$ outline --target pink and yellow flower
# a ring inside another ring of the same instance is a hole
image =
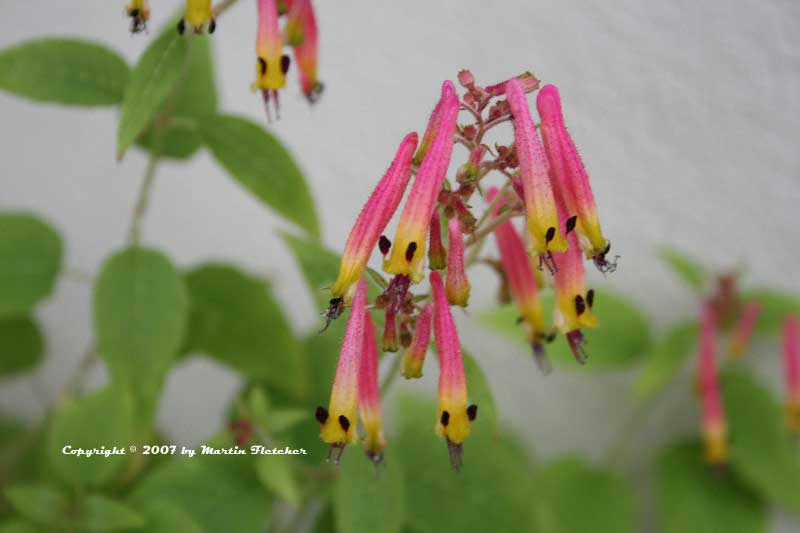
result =
[[[279,107],[278,90],[285,86],[285,76],[289,69],[291,61],[288,55],[283,54],[281,33],[278,20],[279,14],[276,0],[258,0],[258,25],[256,47],[257,60],[256,67],[256,77],[252,86],[254,90],[261,90],[264,101],[269,115],[269,99],[274,98],[276,111]]]
[[[708,463],[714,465],[724,464],[727,460],[729,455],[726,424],[719,385],[716,358],[716,319],[712,306],[704,302],[700,312],[700,319],[699,360],[698,364],[700,392],[702,404],[702,420],[705,445],[705,458]]]
[[[800,432],[800,335],[798,331],[798,317],[790,316],[785,319],[783,331],[783,347],[785,378],[787,394],[786,407],[788,428],[794,432]]]
[[[408,379],[422,377],[422,370],[430,341],[431,329],[431,320],[433,312],[433,305],[427,304],[423,308],[417,318],[411,344],[405,353],[403,359],[403,375]]]
[[[364,336],[358,385],[358,407],[360,416],[365,433],[363,444],[368,457],[377,464],[383,459],[383,451],[386,446],[383,430],[378,381],[378,349],[374,324],[368,312],[365,312]]]
[[[462,307],[466,307],[468,303],[470,292],[470,283],[465,271],[464,252],[464,242],[461,224],[458,218],[453,217],[448,224],[449,246],[447,261],[446,280],[445,286],[448,302],[452,305],[457,305]]]
[[[430,224],[429,245],[428,256],[430,270],[441,270],[446,268],[446,264],[447,253],[442,241],[441,230],[441,220],[438,210],[434,209]]]
[[[731,337],[729,344],[729,351],[731,355],[737,358],[741,358],[749,342],[761,311],[761,305],[755,302],[749,302],[745,307],[739,322]]]
[[[466,381],[459,339],[453,318],[449,308],[441,276],[438,271],[431,271],[430,277],[434,310],[433,318],[435,342],[439,358],[440,374],[438,389],[438,407],[436,431],[439,436],[445,438],[448,445],[451,463],[456,470],[461,466],[462,443],[469,434],[471,426],[477,415],[477,405],[468,405]]]
[[[299,79],[302,90],[310,104],[316,102],[321,94],[324,87],[317,77],[318,51],[318,33],[315,14],[311,0],[293,0],[289,9],[285,31],[288,44],[294,47],[294,55],[298,70]]]
[[[506,82],[506,95],[513,115],[515,144],[524,196],[528,231],[531,238],[531,254],[539,256],[540,262],[553,272],[558,268],[553,262],[552,253],[565,251],[569,246],[559,227],[559,218],[549,173],[549,167],[544,149],[535,128],[522,84],[518,79],[514,78]]]
[[[447,81],[443,84],[441,98],[438,106],[440,115],[435,136],[421,163],[398,225],[390,257],[384,261],[383,267],[385,271],[396,275],[407,276],[416,284],[423,279],[423,263],[425,256],[426,238],[439,193],[442,187],[453,149],[453,139],[459,107],[459,102],[452,83]]]

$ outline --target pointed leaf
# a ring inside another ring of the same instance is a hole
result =
[[[670,328],[656,341],[645,356],[644,367],[634,387],[635,394],[641,398],[649,397],[659,392],[670,382],[681,366],[692,353],[696,343],[697,333],[697,325],[693,322],[684,322]]]
[[[28,317],[10,317],[8,318],[0,318],[0,377],[33,369],[41,360],[44,352],[44,339],[36,323]]]
[[[341,470],[335,485],[333,500],[335,518],[338,531],[346,531],[350,533],[372,533],[378,531],[385,533],[397,533],[401,531],[405,516],[405,486],[402,471],[398,456],[393,456],[384,463],[377,467],[365,457],[361,449],[352,449],[340,466]]]
[[[57,526],[63,523],[68,514],[69,508],[69,501],[67,495],[60,489],[50,485],[38,484],[32,485],[17,485],[5,488],[5,496],[17,513],[34,523],[42,525]]]
[[[659,249],[658,254],[659,258],[683,281],[691,288],[698,293],[702,293],[708,283],[709,275],[701,265],[691,257],[676,249],[668,246],[664,246]]]
[[[272,455],[260,455],[256,460],[256,471],[259,478],[265,487],[272,492],[278,497],[295,506],[299,505],[302,497],[297,482],[294,477],[291,464],[284,456]]]

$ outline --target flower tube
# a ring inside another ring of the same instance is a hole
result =
[[[453,147],[453,138],[459,107],[459,102],[452,82],[446,81],[443,85],[439,111],[441,115],[436,135],[420,166],[410,192],[398,225],[390,257],[384,261],[384,270],[389,273],[410,277],[415,284],[423,279],[423,260],[425,256],[426,237],[438,196],[443,184]]]
[[[340,450],[334,461],[338,464],[346,444],[356,441],[356,420],[359,391],[359,376],[361,364],[361,357],[364,349],[367,291],[366,281],[362,278],[358,283],[353,300],[352,306],[340,353],[328,410],[321,406],[316,409],[316,419],[320,423],[322,440],[332,445],[328,455],[329,460],[334,449]]]
[[[438,210],[434,209],[431,220],[429,238],[429,248],[428,252],[429,266],[430,270],[441,270],[446,268],[446,264],[447,253],[442,241],[441,230],[441,222]]]
[[[364,338],[358,384],[358,407],[361,420],[366,434],[363,443],[366,453],[370,460],[377,464],[383,460],[383,451],[386,446],[383,430],[378,381],[378,350],[376,338],[375,327],[369,313],[365,311]]]
[[[790,430],[794,432],[800,432],[800,341],[798,331],[798,320],[796,316],[790,316],[785,319],[783,334],[783,345],[784,365],[787,396],[786,404],[787,414],[787,425]]]
[[[179,33],[183,34],[185,30],[185,25],[188,23],[192,28],[195,33],[201,33],[207,25],[209,33],[213,33],[216,25],[213,15],[211,0],[186,0],[186,8],[185,17],[180,20],[178,26]]]
[[[287,19],[286,30],[288,44],[294,47],[294,55],[298,70],[299,81],[303,92],[309,103],[315,103],[321,95],[324,87],[317,77],[318,53],[318,33],[315,14],[311,0],[293,0]]]
[[[745,307],[740,320],[729,342],[729,353],[736,358],[741,358],[749,342],[761,311],[761,305],[755,302],[749,302]]]
[[[431,332],[431,320],[433,312],[433,305],[427,304],[421,311],[417,318],[411,344],[404,354],[402,372],[404,377],[408,379],[422,377],[422,369],[429,345]]]
[[[465,271],[464,254],[464,241],[460,222],[457,218],[453,218],[448,222],[449,245],[447,260],[446,281],[445,285],[448,302],[452,305],[457,305],[462,307],[466,307],[468,303],[470,292],[470,283]]]
[[[544,149],[532,121],[524,90],[520,81],[514,77],[506,83],[506,94],[514,119],[514,135],[526,210],[527,225],[531,240],[531,254],[539,256],[540,263],[548,268],[551,272],[555,272],[557,268],[552,256],[552,252],[565,252],[568,244],[560,229],[558,213],[549,175],[549,167]]]
[[[702,420],[705,445],[705,459],[709,464],[714,465],[724,464],[728,458],[727,431],[718,379],[716,360],[716,320],[711,304],[704,303],[700,311],[699,368],[699,380],[702,405]]]
[[[440,273],[434,270],[430,274],[434,311],[433,318],[435,341],[439,359],[440,371],[438,390],[438,407],[436,431],[439,436],[446,439],[452,466],[457,470],[461,467],[462,442],[469,435],[471,426],[477,415],[477,405],[467,405],[467,387],[459,339],[453,318],[450,311]]]
[[[253,90],[261,90],[267,113],[270,118],[269,101],[272,97],[277,112],[279,107],[278,90],[285,86],[285,75],[289,69],[291,61],[288,55],[282,53],[282,37],[278,22],[278,8],[276,0],[258,0],[258,25],[256,47],[257,60],[256,67],[256,77],[252,86]]]

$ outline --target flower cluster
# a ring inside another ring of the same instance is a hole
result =
[[[292,47],[301,88],[309,103],[315,103],[323,91],[323,84],[317,79],[318,39],[316,19],[311,0],[257,0],[256,75],[251,89],[261,92],[268,117],[271,118],[270,101],[274,102],[276,114],[279,108],[278,91],[285,87],[287,74],[292,63],[291,57],[284,52],[284,45]],[[219,7],[212,7],[211,0],[186,0],[185,15],[178,21],[177,30],[182,35],[188,28],[197,34],[214,33],[216,26],[216,16],[231,3],[221,3]],[[131,21],[130,31],[135,34],[144,30],[150,17],[149,0],[132,0],[126,9]],[[286,19],[282,30],[279,20],[284,14]]]
[[[585,288],[584,258],[592,261],[603,272],[613,271],[615,264],[606,258],[611,247],[601,231],[588,176],[564,122],[559,94],[552,84],[539,89],[540,81],[529,72],[488,87],[477,86],[470,71],[461,71],[457,79],[466,91],[460,98],[453,82],[445,81],[422,138],[411,132],[402,139],[392,162],[364,205],[346,242],[337,279],[332,285],[326,327],[349,308],[350,313],[329,406],[316,409],[322,437],[340,455],[345,445],[358,441],[355,416],[358,410],[366,433],[364,443],[368,456],[378,462],[386,445],[381,426],[377,379],[378,352],[404,351],[400,367],[405,378],[420,378],[433,332],[439,365],[439,401],[435,430],[448,444],[452,466],[460,468],[462,445],[477,417],[478,406],[469,403],[461,350],[451,306],[468,307],[470,296],[469,266],[485,260],[479,255],[485,238],[494,233],[500,255],[495,267],[514,300],[528,333],[536,362],[545,373],[551,369],[543,346],[562,332],[580,364],[586,360],[581,329],[599,326],[593,312],[594,292]],[[369,306],[366,285],[367,266],[376,246],[383,257],[382,268],[388,279],[372,269],[367,274],[384,289]],[[493,127],[513,123],[513,144],[489,146],[483,139]],[[555,288],[556,304],[551,326],[547,325],[538,293],[548,284]],[[447,177],[455,144],[467,148],[468,155],[451,180]],[[538,90],[537,105],[541,125],[535,125],[526,96]],[[392,239],[385,232],[411,184]],[[481,216],[475,216],[471,202],[478,195],[489,205]],[[511,218],[525,216],[525,230],[520,235]],[[504,180],[500,186],[490,186],[483,180],[493,175]],[[369,315],[374,312],[383,326],[379,336]],[[430,292],[415,290],[427,278],[430,284]],[[471,120],[459,125],[461,112]]]

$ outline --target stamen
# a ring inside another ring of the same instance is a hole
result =
[[[339,443],[335,443],[331,444],[330,448],[326,458],[326,463],[330,463],[332,454],[334,449],[338,449],[338,453],[333,462],[335,465],[339,465],[346,445],[343,441]]]
[[[610,250],[611,244],[609,241],[603,251],[599,254],[595,254],[592,258],[595,265],[600,272],[604,274],[608,273],[612,273],[616,270],[618,259],[621,257],[617,254],[612,261],[607,260],[606,257]]]
[[[566,234],[569,234],[575,228],[577,221],[577,215],[576,215],[567,219],[566,224]]]
[[[470,422],[472,422],[476,419],[478,410],[478,406],[476,404],[472,404],[467,407],[467,415]]]
[[[595,294],[594,289],[589,289],[587,292],[586,302],[589,308],[592,308]]]
[[[575,298],[575,308],[577,316],[581,315],[585,312],[586,308],[586,304],[582,296],[580,295],[576,295]]]
[[[405,258],[407,262],[411,262],[417,249],[417,243],[415,242],[410,242],[405,253]]]
[[[450,462],[453,469],[458,473],[463,465],[462,457],[463,449],[462,443],[456,444],[450,441],[448,437],[447,442]]]
[[[319,332],[319,334],[325,333],[332,321],[338,318],[343,313],[345,305],[343,297],[338,297],[330,300],[328,309],[321,315],[327,319],[325,325]]]
[[[385,256],[387,255],[389,251],[391,246],[391,242],[385,235],[381,235],[379,241],[379,249],[382,255]]]
[[[348,418],[344,415],[340,415],[338,418],[338,421],[342,429],[346,432],[348,431],[350,426],[350,422]]]
[[[317,421],[321,424],[325,424],[329,417],[329,412],[323,406],[317,406],[315,413],[315,417]]]
[[[583,348],[585,341],[581,331],[576,329],[565,334],[576,361],[580,364],[585,364],[588,358],[588,357]]]
[[[538,340],[534,340],[532,343],[533,352],[535,364],[541,373],[546,376],[553,372],[553,366],[542,345]],[[555,336],[555,333],[552,333],[546,338],[547,342],[551,342]]]
[[[548,253],[539,255],[539,262],[538,269],[541,271],[546,267],[550,274],[554,275],[558,270],[554,260],[551,252],[546,252]]]
[[[555,236],[556,228],[551,226],[547,229],[545,237],[546,238],[546,242],[548,243],[553,240]]]
[[[440,421],[442,425],[443,426],[447,426],[449,422],[449,419],[450,415],[448,411],[444,410],[441,415]]]

